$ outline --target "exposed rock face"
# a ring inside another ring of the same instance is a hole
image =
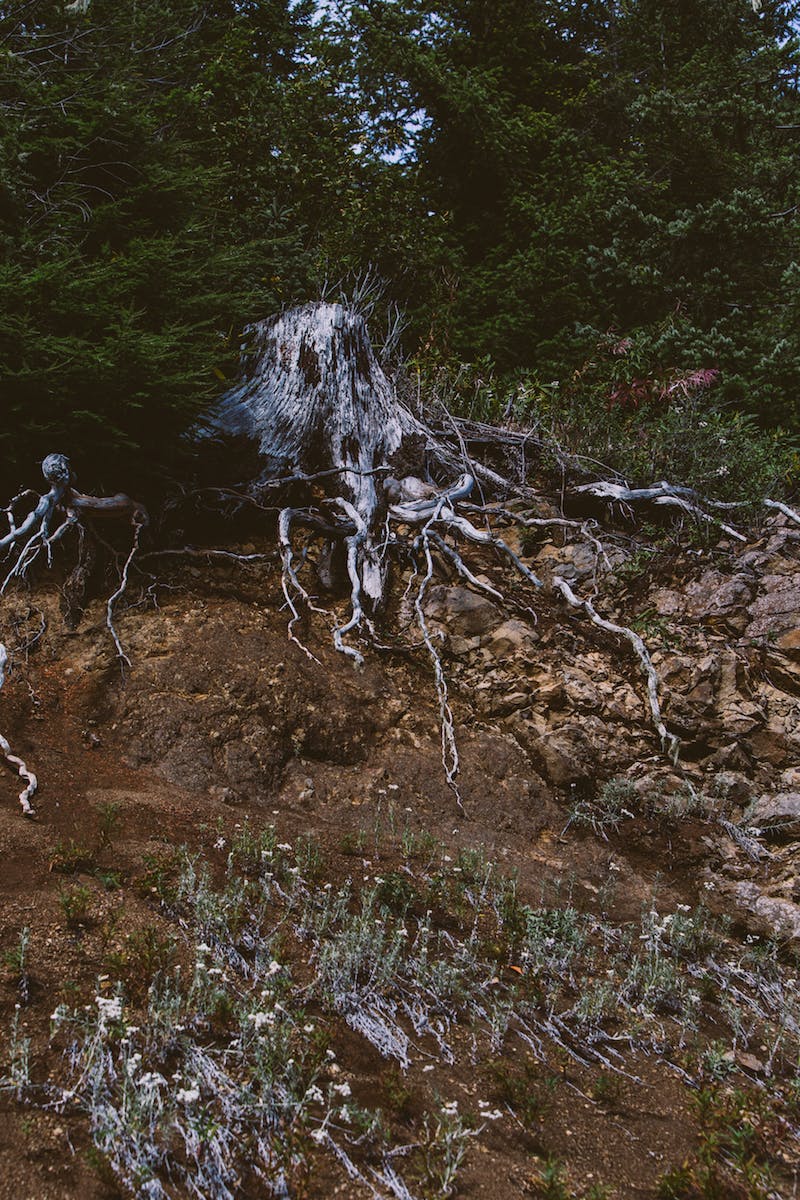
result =
[[[620,553],[603,562],[595,547],[541,544],[531,566],[545,578],[559,572],[587,595],[597,588],[596,610],[641,632],[658,671],[664,718],[684,743],[677,768],[661,757],[648,717],[642,673],[629,647],[544,598],[534,614],[520,607],[488,555],[480,581],[503,592],[505,601],[445,580],[428,587],[424,614],[443,657],[462,748],[497,807],[498,821],[514,828],[522,809],[543,821],[554,796],[563,807],[576,795],[594,795],[608,779],[619,778],[632,785],[637,822],[669,823],[697,813],[696,862],[708,884],[708,902],[761,934],[800,940],[800,886],[793,863],[800,838],[800,563],[797,542],[778,526],[760,545],[731,553],[729,570],[689,557],[671,573],[629,583],[624,572],[614,579]],[[337,672],[335,689],[323,670],[293,652],[291,668],[264,658],[263,644],[244,607],[224,616],[188,612],[182,625],[161,618],[151,636],[144,621],[136,637],[137,685],[119,717],[128,736],[129,762],[153,767],[176,784],[224,792],[225,804],[264,797],[293,777],[295,761],[370,770],[383,743],[392,756],[408,750],[410,775],[421,769],[422,755],[437,719],[369,666],[363,673]],[[229,659],[222,689],[212,687],[200,653],[187,660],[180,644],[203,629],[212,651]]]
[[[448,666],[462,698],[480,718],[504,728],[525,752],[533,769],[561,796],[594,789],[615,775],[634,782],[646,812],[672,813],[694,795],[703,797],[704,820],[712,822],[705,837],[719,861],[719,885],[709,893],[757,931],[780,937],[800,937],[798,880],[773,849],[782,844],[790,858],[800,839],[800,560],[797,541],[778,522],[757,547],[734,548],[728,570],[689,558],[673,578],[638,587],[632,613],[629,595],[615,591],[613,569],[620,559],[602,562],[594,546],[543,544],[534,558],[534,569],[544,578],[559,574],[587,592],[594,584],[607,590],[594,603],[609,619],[634,624],[648,645],[660,678],[664,718],[683,742],[679,771],[670,773],[659,760],[648,728],[641,674],[631,655],[573,618],[567,635],[545,622],[533,626],[490,600],[444,584],[431,589],[427,612],[444,636]],[[738,842],[715,822],[724,817],[737,832]]]
[[[758,826],[774,835],[800,837],[800,792],[784,792],[773,795],[768,794],[759,798],[746,813],[746,819],[754,826]]]
[[[743,882],[738,885],[735,891],[735,898],[737,903],[751,919],[751,926],[762,935],[800,941],[800,906],[785,899],[764,894],[755,883]]]
[[[619,552],[604,559],[593,544],[561,547],[561,531],[534,549],[530,566],[543,577],[571,567],[576,589],[606,618],[639,631],[656,668],[664,720],[683,742],[677,767],[663,758],[649,718],[642,668],[623,639],[591,625],[545,589],[529,609],[490,550],[474,566],[481,584],[502,593],[503,600],[437,574],[425,595],[425,617],[442,657],[462,758],[465,791],[491,807],[506,825],[541,822],[558,806],[552,825],[563,828],[574,796],[596,796],[607,782],[618,778],[634,788],[636,821],[620,827],[620,840],[693,812],[699,825],[693,853],[706,875],[710,901],[760,932],[795,938],[800,890],[795,864],[800,837],[800,549],[778,523],[759,544],[717,554],[713,567],[700,555],[687,555],[632,577]],[[90,735],[95,722],[112,721],[127,766],[229,803],[267,804],[301,771],[373,773],[377,763],[399,763],[429,796],[440,786],[443,805],[452,802],[441,773],[438,719],[427,657],[421,656],[404,676],[394,657],[371,658],[360,673],[324,657],[317,663],[286,643],[279,584],[266,567],[245,596],[240,576],[227,578],[217,594],[125,618],[134,672],[122,688],[98,639],[76,634],[55,652],[69,657],[64,673],[69,708]],[[387,637],[414,638],[408,598],[388,618]],[[204,577],[192,566],[182,578],[197,586]],[[410,581],[409,569],[394,581],[400,596]]]
[[[748,608],[750,620],[744,631],[749,638],[765,637],[774,637],[796,629],[798,616],[800,609],[800,582],[797,578],[780,575],[766,575],[759,580],[759,595]]]

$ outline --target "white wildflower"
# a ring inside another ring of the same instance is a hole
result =
[[[156,1090],[162,1086],[166,1086],[167,1082],[163,1076],[156,1072],[148,1072],[141,1076],[139,1080],[139,1087],[146,1090]]]
[[[332,1085],[332,1093],[345,1097],[347,1097],[352,1094],[350,1085],[346,1080],[341,1083]]]
[[[104,1028],[108,1022],[121,1019],[122,1013],[122,1000],[120,996],[109,998],[96,995],[95,999],[99,1012],[100,1025]]]
[[[258,1011],[249,1015],[249,1019],[252,1023],[256,1031],[259,1031],[266,1026],[273,1026],[275,1022],[274,1016],[271,1012]]]
[[[137,1052],[130,1056],[126,1064],[126,1072],[129,1078],[133,1077],[142,1061],[142,1054]]]
[[[200,1091],[197,1085],[195,1084],[183,1089],[178,1090],[176,1097],[177,1101],[188,1106],[197,1102],[200,1098]]]

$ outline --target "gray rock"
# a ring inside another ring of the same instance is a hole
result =
[[[767,575],[760,580],[761,595],[749,606],[750,622],[745,630],[746,636],[752,638],[783,634],[797,628],[797,615],[800,610],[800,580],[793,576]]]
[[[738,904],[751,918],[750,924],[754,931],[771,936],[800,941],[800,906],[781,898],[765,895],[754,882],[739,882],[735,888],[735,896]]]
[[[426,616],[446,627],[449,632],[467,638],[485,635],[494,630],[502,623],[502,615],[498,607],[485,596],[474,593],[465,588],[437,585],[429,589],[425,598],[424,607]]]
[[[756,800],[748,811],[746,819],[752,825],[791,835],[800,834],[800,792],[785,792],[774,795],[765,795]]]
[[[493,658],[502,658],[527,651],[539,640],[539,635],[531,628],[518,620],[512,619],[505,622],[491,632],[483,643],[484,647]]]

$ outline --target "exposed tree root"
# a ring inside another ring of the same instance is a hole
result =
[[[142,504],[123,493],[108,497],[96,497],[77,492],[72,486],[73,478],[69,460],[62,454],[50,454],[42,462],[42,474],[51,487],[42,497],[29,490],[14,498],[6,509],[10,530],[0,541],[0,550],[5,549],[14,562],[0,585],[0,594],[4,593],[11,581],[25,577],[41,553],[45,553],[48,566],[52,566],[52,548],[72,527],[78,530],[82,545],[91,517],[128,517],[133,529],[132,544],[120,574],[119,586],[107,600],[106,623],[120,660],[130,666],[129,660],[123,649],[114,624],[114,608],[127,589],[130,569],[138,551],[141,532],[149,520],[147,511]],[[15,517],[15,510],[21,504],[37,501],[18,526]],[[60,521],[52,533],[51,526],[56,518]]]
[[[19,801],[24,815],[33,817],[35,813],[30,802],[38,787],[37,776],[29,769],[24,761],[13,753],[10,745],[4,736],[0,734],[0,753],[8,765],[15,770],[21,779],[27,784],[19,794]],[[5,673],[8,660],[8,654],[4,644],[0,642],[0,689],[2,689],[5,679]]]
[[[204,490],[223,500],[275,515],[283,597],[289,614],[288,637],[311,661],[319,663],[298,632],[307,613],[325,614],[304,574],[310,542],[322,540],[324,564],[317,563],[321,586],[334,586],[345,568],[349,609],[332,620],[332,646],[360,666],[365,659],[356,639],[376,645],[375,623],[386,598],[391,563],[415,567],[407,590],[420,638],[431,660],[438,701],[444,773],[461,806],[457,783],[459,759],[454,720],[440,648],[426,616],[426,600],[438,567],[476,591],[538,619],[525,601],[543,582],[496,529],[511,524],[530,530],[558,530],[593,549],[595,596],[599,570],[612,567],[596,521],[538,514],[540,497],[527,483],[528,453],[554,449],[532,433],[451,417],[427,423],[400,404],[373,353],[362,319],[337,305],[320,304],[292,310],[252,328],[256,354],[248,360],[241,382],[222,400],[207,424],[212,435],[245,435],[257,444],[263,468],[252,483]],[[50,490],[20,493],[5,509],[10,529],[0,540],[9,562],[0,594],[43,557],[50,566],[54,545],[75,528],[81,545],[75,588],[85,587],[84,539],[101,542],[92,522],[105,515],[129,520],[134,534],[114,592],[106,601],[106,624],[120,662],[130,666],[114,621],[135,564],[163,555],[254,564],[274,556],[188,548],[140,553],[140,537],[148,519],[144,507],[128,496],[92,497],[75,491],[68,459],[54,453],[41,465]],[[592,498],[631,517],[640,505],[670,509],[721,530],[741,544],[747,537],[716,514],[740,506],[708,500],[690,488],[661,481],[648,488],[631,488],[619,477],[567,486],[579,460],[556,453],[563,477],[560,497]],[[643,639],[630,628],[600,617],[590,598],[580,599],[566,580],[557,575],[551,586],[571,607],[582,611],[594,625],[630,643],[646,677],[649,713],[665,754],[676,763],[680,744],[662,720],[656,671]],[[470,546],[497,555],[524,584],[515,590],[479,576],[467,559]],[[765,499],[762,503],[800,526],[800,514],[781,502]],[[3,754],[35,788],[35,779],[0,741]]]
[[[560,577],[555,577],[552,582],[553,588],[560,593],[571,607],[582,609],[589,618],[592,623],[608,632],[620,635],[630,642],[641,664],[646,677],[649,708],[654,726],[660,738],[662,750],[669,757],[673,764],[677,764],[680,746],[679,738],[668,731],[662,719],[658,694],[658,676],[647,649],[641,637],[633,630],[628,627],[619,625],[599,616],[590,600],[578,598],[565,580]]]
[[[657,506],[676,508],[697,519],[710,524],[719,526],[727,534],[740,542],[745,543],[747,539],[745,535],[711,515],[702,507],[702,498],[691,488],[672,485],[663,481],[647,488],[632,489],[620,484],[603,481],[578,486],[572,489],[573,495],[588,495],[625,506],[631,506],[637,503],[649,503]]]
[[[122,567],[118,586],[106,603],[106,624],[121,663],[131,665],[119,638],[114,622],[114,608],[127,590],[130,570],[138,550],[141,532],[148,522],[148,513],[141,504],[122,493],[109,497],[92,497],[78,492],[72,487],[73,477],[68,459],[62,454],[50,454],[42,462],[42,471],[50,490],[41,495],[29,490],[15,497],[5,509],[10,529],[0,540],[0,551],[4,550],[12,563],[0,585],[1,596],[13,581],[25,578],[41,555],[45,556],[48,567],[52,566],[53,546],[74,528],[79,534],[79,561],[64,590],[68,616],[74,604],[79,606],[85,583],[86,570],[84,556],[86,534],[92,532],[91,519],[103,517],[123,517],[129,519],[133,528],[132,544]],[[23,814],[34,816],[30,801],[37,788],[37,779],[22,760],[13,754],[7,740],[0,735],[0,753],[27,783],[19,797]],[[0,688],[3,682],[8,656],[5,647],[0,643]],[[24,505],[29,506],[26,515],[18,521],[17,512]]]
[[[143,527],[142,521],[132,516],[134,530],[131,548],[122,570],[119,586],[115,592],[108,598],[106,608],[106,625],[113,640],[120,660],[130,667],[130,660],[123,648],[113,622],[113,615],[115,603],[125,594],[128,584],[128,577],[130,568],[139,547],[140,534]]]
[[[764,499],[763,503],[765,507],[779,511],[785,516],[796,524],[800,525],[800,514],[795,510],[783,503],[774,501],[770,499]]]

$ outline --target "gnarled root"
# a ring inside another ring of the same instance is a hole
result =
[[[719,527],[731,537],[744,544],[748,540],[742,533],[705,511],[705,506],[719,508],[723,506],[703,499],[694,489],[670,484],[663,481],[646,488],[629,488],[625,485],[603,481],[578,486],[572,489],[574,495],[589,495],[613,503],[628,507],[637,503],[648,503],[661,507],[675,508],[696,519]]]
[[[677,764],[680,745],[678,737],[668,731],[662,719],[658,694],[658,676],[647,649],[641,637],[628,627],[619,625],[599,616],[590,600],[578,598],[564,579],[556,576],[552,582],[553,588],[560,593],[571,607],[582,609],[593,624],[606,631],[623,637],[630,642],[641,664],[646,677],[648,702],[653,723],[660,738],[662,751],[668,756],[673,765]]]
[[[130,665],[114,625],[114,608],[127,589],[130,569],[138,551],[141,531],[149,522],[148,512],[141,503],[122,493],[107,497],[88,496],[75,490],[69,460],[62,454],[50,454],[42,461],[42,472],[51,489],[41,496],[29,490],[14,498],[5,510],[9,523],[9,532],[0,539],[0,548],[13,558],[13,563],[0,585],[0,596],[15,578],[24,578],[42,552],[46,555],[48,566],[52,564],[52,546],[74,527],[84,534],[87,519],[93,517],[128,517],[133,529],[132,545],[120,573],[119,586],[108,600],[106,607],[106,623],[121,662]],[[24,501],[37,500],[21,522],[17,525],[16,510]]]
[[[24,761],[13,753],[10,745],[4,736],[0,735],[0,753],[8,764],[16,771],[20,778],[25,781],[26,785],[19,795],[19,800],[24,816],[35,816],[34,810],[30,802],[38,787],[37,777],[27,766]],[[5,671],[8,661],[8,655],[5,645],[0,642],[0,690],[5,682]]]

